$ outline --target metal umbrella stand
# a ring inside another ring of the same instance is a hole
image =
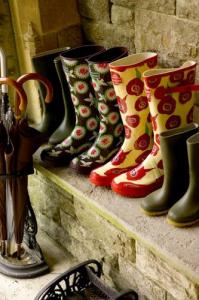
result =
[[[16,81],[9,78],[0,78],[0,85],[6,87],[3,94],[7,93],[7,86],[11,86],[15,88],[17,93],[15,109],[13,110],[8,104],[8,98],[1,96],[0,125],[0,238],[1,242],[0,265],[0,272],[11,277],[22,278],[27,278],[34,277],[48,272],[48,267],[45,261],[41,250],[36,240],[37,228],[36,218],[30,202],[28,191],[28,175],[33,173],[33,164],[32,157],[34,153],[39,147],[43,143],[47,141],[46,136],[35,129],[29,127],[27,119],[23,113],[26,111],[27,97],[22,86],[27,80],[34,79],[42,81],[47,89],[47,102],[52,98],[52,89],[50,84],[45,78],[41,78],[38,74],[33,73],[22,76]],[[1,54],[0,58],[4,58]]]

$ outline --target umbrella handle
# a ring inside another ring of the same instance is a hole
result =
[[[52,101],[53,95],[53,89],[52,85],[49,80],[45,77],[41,75],[38,73],[28,73],[21,76],[17,79],[17,84],[18,82],[21,86],[25,83],[30,80],[35,80],[39,81],[45,86],[46,90],[46,94],[45,101],[46,103],[50,103]],[[19,105],[18,106],[19,98],[17,94],[16,101],[16,105],[15,112],[18,109]]]
[[[16,89],[18,99],[18,103],[17,114],[19,111],[24,111],[26,109],[27,103],[27,96],[23,88],[19,83],[12,79],[8,77],[3,77],[5,78],[0,78],[0,85],[6,84],[7,85]],[[15,117],[18,118],[19,116],[19,114],[18,114],[17,115],[15,111]]]

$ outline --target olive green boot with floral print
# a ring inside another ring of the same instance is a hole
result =
[[[123,141],[124,135],[122,122],[113,85],[109,68],[109,63],[113,61],[128,55],[128,50],[123,47],[114,47],[95,55],[89,58],[88,63],[93,86],[95,91],[96,101],[97,106],[100,117],[100,130],[97,138],[93,144],[88,150],[72,160],[71,167],[75,169],[80,173],[89,174],[91,170],[103,164],[112,158],[119,149]]]
[[[73,158],[91,147],[99,130],[99,116],[95,105],[94,90],[91,81],[87,59],[94,54],[105,51],[105,50],[102,46],[92,45],[87,46],[83,46],[66,51],[61,54],[62,65],[70,90],[72,100],[74,105],[76,117],[76,124],[70,135],[64,141],[57,145],[43,150],[41,154],[41,159],[45,161],[60,165],[69,163]]]

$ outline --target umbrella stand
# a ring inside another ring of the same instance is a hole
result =
[[[33,168],[32,155],[43,142],[47,141],[45,135],[34,129],[29,127],[26,118],[21,118],[19,112],[26,110],[27,98],[21,83],[8,78],[0,78],[0,85],[6,84],[15,88],[17,92],[17,100],[18,106],[15,111],[15,117],[10,106],[5,114],[5,121],[2,125],[7,134],[7,140],[4,150],[4,156],[5,172],[0,174],[0,181],[6,183],[6,196],[1,200],[0,207],[0,229],[4,226],[7,232],[6,239],[0,235],[1,242],[0,265],[0,272],[8,276],[18,278],[32,278],[44,274],[50,270],[45,261],[39,245],[36,240],[37,228],[36,218],[30,202],[27,185],[28,185],[28,175],[34,173]],[[6,208],[6,216],[1,213],[2,208]],[[1,140],[2,136],[0,131],[0,153],[1,151]],[[1,156],[0,158],[0,168],[1,166]]]

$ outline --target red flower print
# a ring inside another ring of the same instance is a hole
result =
[[[187,115],[187,119],[186,117],[187,123],[189,123],[193,122],[193,107],[192,107]]]
[[[156,120],[158,116],[158,114],[156,114],[156,115],[152,117],[151,115],[151,117],[152,127],[155,132],[157,129],[157,121]]]
[[[110,169],[103,173],[107,176],[109,176],[113,178],[117,175],[119,175],[128,171],[130,169],[128,168],[114,168]]]
[[[131,131],[129,127],[125,125],[124,124],[125,136],[128,140],[131,136]]]
[[[180,126],[181,120],[180,116],[176,115],[172,115],[174,116],[170,116],[167,121],[165,126],[167,129],[171,129],[176,128]]]
[[[182,105],[183,104],[187,102],[191,99],[192,95],[192,92],[190,91],[186,91],[188,92],[180,93],[179,97],[179,101]]]
[[[155,134],[155,139],[156,143],[160,145],[160,135],[159,134]]]
[[[89,72],[88,68],[84,67],[83,67],[79,69],[79,73],[83,75],[85,75],[89,73]]]
[[[126,113],[127,111],[127,107],[126,100],[127,96],[126,95],[123,99],[118,96],[117,95],[117,100],[119,108],[119,109],[122,113]]]
[[[161,80],[161,77],[155,76],[151,76],[149,77],[145,77],[145,79],[146,83],[149,88],[156,88],[159,84]]]
[[[138,98],[135,103],[135,108],[137,111],[141,111],[147,108],[148,106],[148,101],[146,96],[142,96]]]
[[[85,89],[83,88],[85,87],[84,84],[79,84],[78,86],[79,90]]]
[[[182,81],[184,76],[184,72],[179,70],[180,71],[177,71],[170,75],[170,81],[173,83]]]
[[[147,122],[150,123],[151,123],[151,114],[149,113],[147,117]]]
[[[126,121],[129,126],[134,128],[138,126],[140,121],[140,117],[137,115],[129,115],[131,116],[126,116]]]
[[[131,80],[127,85],[126,89],[128,94],[130,95],[134,95],[138,96],[138,95],[142,94],[144,88],[144,84],[142,80],[138,78],[135,78]]]
[[[167,96],[166,96],[162,99],[158,105],[158,109],[159,113],[164,114],[172,114],[174,112],[176,107],[176,103],[174,99],[169,95]]]
[[[129,151],[125,152],[121,149],[112,160],[113,161],[111,161],[113,165],[119,165],[124,162],[124,161],[126,158],[126,156],[132,151]]]
[[[195,81],[195,71],[194,70],[190,71],[187,75],[187,77],[186,82],[190,84],[193,84]]]
[[[122,80],[119,74],[115,72],[111,72],[111,77],[113,84],[117,85],[123,82],[122,81]]]
[[[159,148],[157,144],[155,143],[154,143],[151,153],[153,156],[156,156],[159,150]]]
[[[144,133],[146,134],[144,134],[137,139],[134,144],[134,148],[137,150],[146,150],[148,147],[150,142],[150,138],[148,134]]]
[[[97,64],[99,68],[106,69],[108,64],[106,63],[99,63]]]
[[[149,155],[151,151],[152,150],[147,150],[145,151],[140,155],[136,158],[135,162],[138,164],[142,163],[147,157]]]
[[[154,68],[157,64],[157,55],[156,57],[150,58],[147,62],[147,66],[150,68]]]
[[[139,167],[135,168],[128,172],[127,173],[127,179],[130,180],[138,180],[142,178],[146,175],[146,173],[152,170],[153,169],[145,169],[144,166],[140,165]]]
[[[163,169],[163,160],[160,160],[157,165],[159,169]]]
[[[159,87],[155,90],[154,95],[156,99],[162,99],[164,97],[165,93],[165,88],[162,86]]]

